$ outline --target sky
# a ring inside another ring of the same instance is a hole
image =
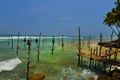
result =
[[[65,35],[78,35],[78,27],[80,27],[81,31],[81,35],[98,35],[101,33],[103,33],[103,35],[109,35],[111,34],[111,30],[107,25],[103,24],[103,21],[106,14],[109,11],[115,6],[114,4],[115,0],[0,0],[0,34],[17,34],[19,30],[21,34],[26,35],[35,35],[40,33],[40,32],[45,35],[56,35],[60,34]]]

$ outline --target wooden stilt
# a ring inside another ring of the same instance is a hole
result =
[[[62,42],[61,44],[62,48],[62,52],[64,49],[64,39],[62,34]]]
[[[106,62],[104,62],[104,67],[103,71],[106,72]],[[105,59],[107,59],[107,56],[105,56]],[[106,52],[105,54],[107,54],[107,49]]]
[[[8,35],[8,47],[10,44],[10,35]]]
[[[89,39],[87,45],[87,46],[90,51],[90,48],[91,36],[89,36]]]
[[[52,50],[51,48],[52,56],[54,51],[54,46],[55,42],[54,35],[52,38]]]
[[[20,48],[19,40],[20,32],[21,31],[18,31],[18,39],[17,46],[16,53],[18,56],[18,52]]]
[[[97,57],[98,53],[98,47],[96,47],[96,54],[95,54]],[[94,68],[96,69],[97,61],[95,60]]]
[[[25,79],[29,80],[29,73],[30,69],[29,71],[30,58],[30,53],[31,41],[29,39],[27,42],[28,47],[28,51],[27,60],[28,58],[27,67],[27,78]]]
[[[99,56],[101,56],[102,46],[100,45],[99,51]],[[103,40],[102,36],[102,33],[100,33],[100,44],[103,44],[102,43],[102,38]],[[100,67],[100,62],[98,62],[98,66]]]
[[[11,33],[11,47],[13,50],[13,35]]]
[[[92,65],[94,68],[95,61],[96,60],[92,59]],[[94,48],[92,55],[95,55],[95,51],[96,51]]]
[[[78,35],[79,33],[78,40],[79,38],[78,43],[78,51],[79,49],[78,58],[78,66],[80,66],[80,59],[81,55],[80,57],[81,51],[81,44],[80,31],[80,26],[78,29]]]
[[[38,44],[38,51],[37,60],[39,63],[39,59],[40,51],[40,42],[41,38],[41,34],[40,32],[39,39],[37,46]]]
[[[92,48],[90,51],[90,63],[89,66],[91,70],[92,65],[91,67],[92,63]]]

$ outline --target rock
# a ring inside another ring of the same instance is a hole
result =
[[[33,73],[30,77],[29,75],[29,80],[42,80],[46,77],[45,76],[44,74],[36,73],[34,75]]]

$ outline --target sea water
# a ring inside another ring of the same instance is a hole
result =
[[[77,52],[77,48],[76,44],[73,50],[65,49],[67,50],[63,52],[59,49],[61,49],[61,41],[62,37],[60,36],[55,37],[55,50],[56,50],[54,55],[52,57],[51,52],[52,40],[52,36],[42,36],[40,39],[40,44],[41,58],[40,56],[41,61],[40,66],[39,64],[40,69],[34,68],[33,71],[40,72],[46,75],[46,76],[45,80],[89,80],[90,77],[93,77],[94,79],[95,80],[97,79],[97,74],[87,69],[82,69],[79,67],[77,67],[77,56],[76,56]],[[18,53],[18,55],[16,55],[16,53],[18,38],[17,36],[9,37],[11,36],[0,36],[0,80],[25,80],[26,78],[26,72],[25,74],[27,59],[27,55],[28,49],[27,51],[28,45],[22,41],[25,37],[28,41],[29,38],[32,42],[31,50],[31,54],[33,54],[34,55],[30,57],[36,56],[35,55],[37,54],[37,45],[35,41],[36,38],[39,39],[39,36],[20,36],[19,39],[20,39],[19,43],[20,49]],[[78,40],[78,38],[76,37],[72,37],[64,36],[64,40],[65,46],[68,45],[73,42],[77,42]],[[88,37],[81,37],[82,41],[84,39],[88,40]],[[96,39],[99,40],[99,38],[97,37],[92,37],[92,39]],[[66,53],[75,53],[69,55]],[[32,63],[32,60],[35,60],[35,58],[32,58],[31,61]],[[70,58],[74,56],[75,56],[75,58]],[[71,60],[71,62],[67,61],[70,60]],[[12,44],[12,40],[13,38],[13,42]],[[61,54],[62,53],[63,53],[65,54]],[[60,56],[62,55],[62,57]],[[23,72],[22,70],[23,68]],[[53,60],[54,59],[56,60]],[[67,64],[68,63],[70,64]],[[23,74],[25,75],[22,75]],[[48,76],[50,77],[47,77]]]

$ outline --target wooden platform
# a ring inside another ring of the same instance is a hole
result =
[[[120,68],[120,61],[115,60],[111,59],[107,59],[107,56],[112,56],[110,55],[117,54],[119,51],[120,53],[120,50],[112,50],[109,52],[102,52],[100,57],[100,55],[93,54],[83,53],[77,55],[79,56],[86,57],[87,58],[98,61],[109,64],[119,66]]]

